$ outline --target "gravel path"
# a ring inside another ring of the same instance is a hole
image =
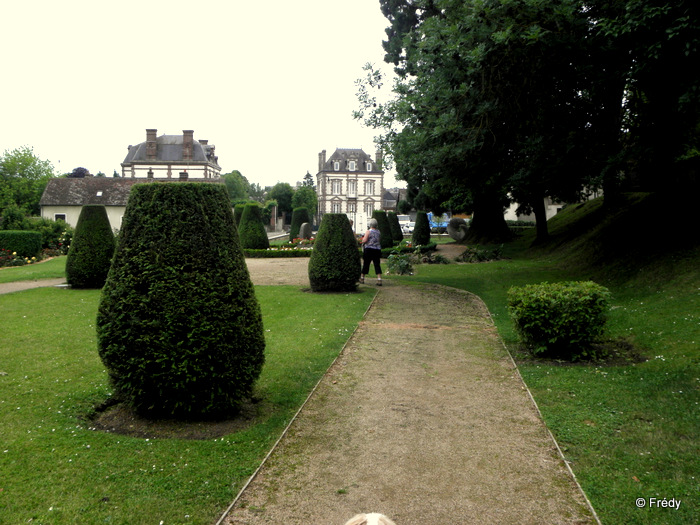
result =
[[[597,522],[577,484],[565,466],[522,381],[506,351],[481,300],[467,292],[430,285],[398,285],[389,281],[381,289],[367,316],[267,461],[220,522],[226,524],[342,524],[358,512],[382,512],[401,525],[486,523],[501,524],[580,524]]]

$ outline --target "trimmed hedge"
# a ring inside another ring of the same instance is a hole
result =
[[[391,228],[388,220],[386,212],[383,210],[374,210],[372,217],[377,220],[378,225],[378,229],[380,233],[380,245],[382,249],[387,248],[391,248],[394,244],[392,236]]]
[[[309,278],[312,291],[338,291],[343,292],[356,290],[361,270],[361,257],[357,241],[349,222],[348,217],[344,214],[324,214],[316,238],[308,266]]]
[[[581,282],[545,283],[511,288],[508,293],[508,310],[523,343],[534,355],[560,358],[574,361],[579,359],[599,357],[592,346],[604,331],[610,293],[606,288],[593,282]]]
[[[245,205],[239,225],[238,230],[241,246],[244,249],[266,249],[270,246],[268,237],[262,219],[262,210],[259,204],[255,203],[249,203]]]
[[[245,257],[250,258],[287,258],[306,257],[310,257],[313,250],[303,249],[297,249],[289,248],[291,249],[277,250],[244,250]]]
[[[36,231],[14,230],[0,230],[0,249],[8,250],[11,252],[16,252],[19,257],[33,257],[39,255],[42,245],[42,234]]]
[[[299,232],[302,224],[311,222],[308,210],[306,207],[298,207],[293,210],[289,235],[289,241],[299,237]]]
[[[234,207],[234,221],[237,227],[239,227],[241,218],[245,207],[245,204],[236,204]]]
[[[393,243],[396,244],[400,243],[404,238],[403,234],[398,218],[397,214],[394,212],[388,212],[387,216],[390,227],[392,238]]]
[[[430,243],[430,223],[428,219],[426,211],[419,211],[417,214],[412,239],[413,245],[424,245]]]
[[[175,417],[191,419],[227,417],[235,413],[240,404],[249,394],[263,367],[265,342],[262,317],[236,231],[225,185],[175,182],[134,185],[130,194],[113,262],[101,296],[97,318],[97,334],[99,354],[115,388],[115,397],[127,401],[140,413],[152,417]]]
[[[115,247],[115,240],[104,205],[84,205],[81,211],[67,257],[65,270],[67,283],[76,288],[103,288],[109,270]]]

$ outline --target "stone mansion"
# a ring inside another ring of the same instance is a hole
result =
[[[384,193],[384,171],[382,171],[382,154],[378,150],[375,161],[361,149],[337,149],[330,157],[326,159],[326,150],[320,151],[318,164],[319,170],[316,176],[319,223],[324,213],[345,213],[353,223],[354,230],[359,232],[365,230],[374,210],[382,209],[382,197]]]

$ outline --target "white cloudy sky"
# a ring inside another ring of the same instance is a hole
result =
[[[306,172],[317,173],[318,153],[325,148],[329,156],[336,147],[361,147],[374,157],[376,131],[365,128],[351,117],[357,106],[355,80],[363,75],[362,67],[367,61],[391,70],[383,61],[382,39],[388,22],[381,14],[378,0],[212,0],[199,3],[179,0],[122,0],[115,2],[71,0],[25,0],[3,3],[0,45],[3,54],[0,117],[0,152],[27,145],[40,157],[51,161],[61,174],[83,165],[93,173],[101,171],[109,175],[119,170],[129,145],[145,141],[145,129],[156,128],[160,134],[180,134],[183,129],[193,129],[195,138],[208,139],[216,148],[223,174],[238,168],[250,182],[264,185],[301,180]],[[391,186],[394,179],[390,175],[384,185]]]

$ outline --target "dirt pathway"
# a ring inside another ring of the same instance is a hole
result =
[[[557,453],[553,443],[499,339],[485,306],[478,298],[465,292],[431,285],[409,286],[387,282],[361,325],[288,432],[222,522],[229,524],[341,524],[358,512],[382,512],[402,525],[486,523],[549,524],[595,523],[584,498]]]

